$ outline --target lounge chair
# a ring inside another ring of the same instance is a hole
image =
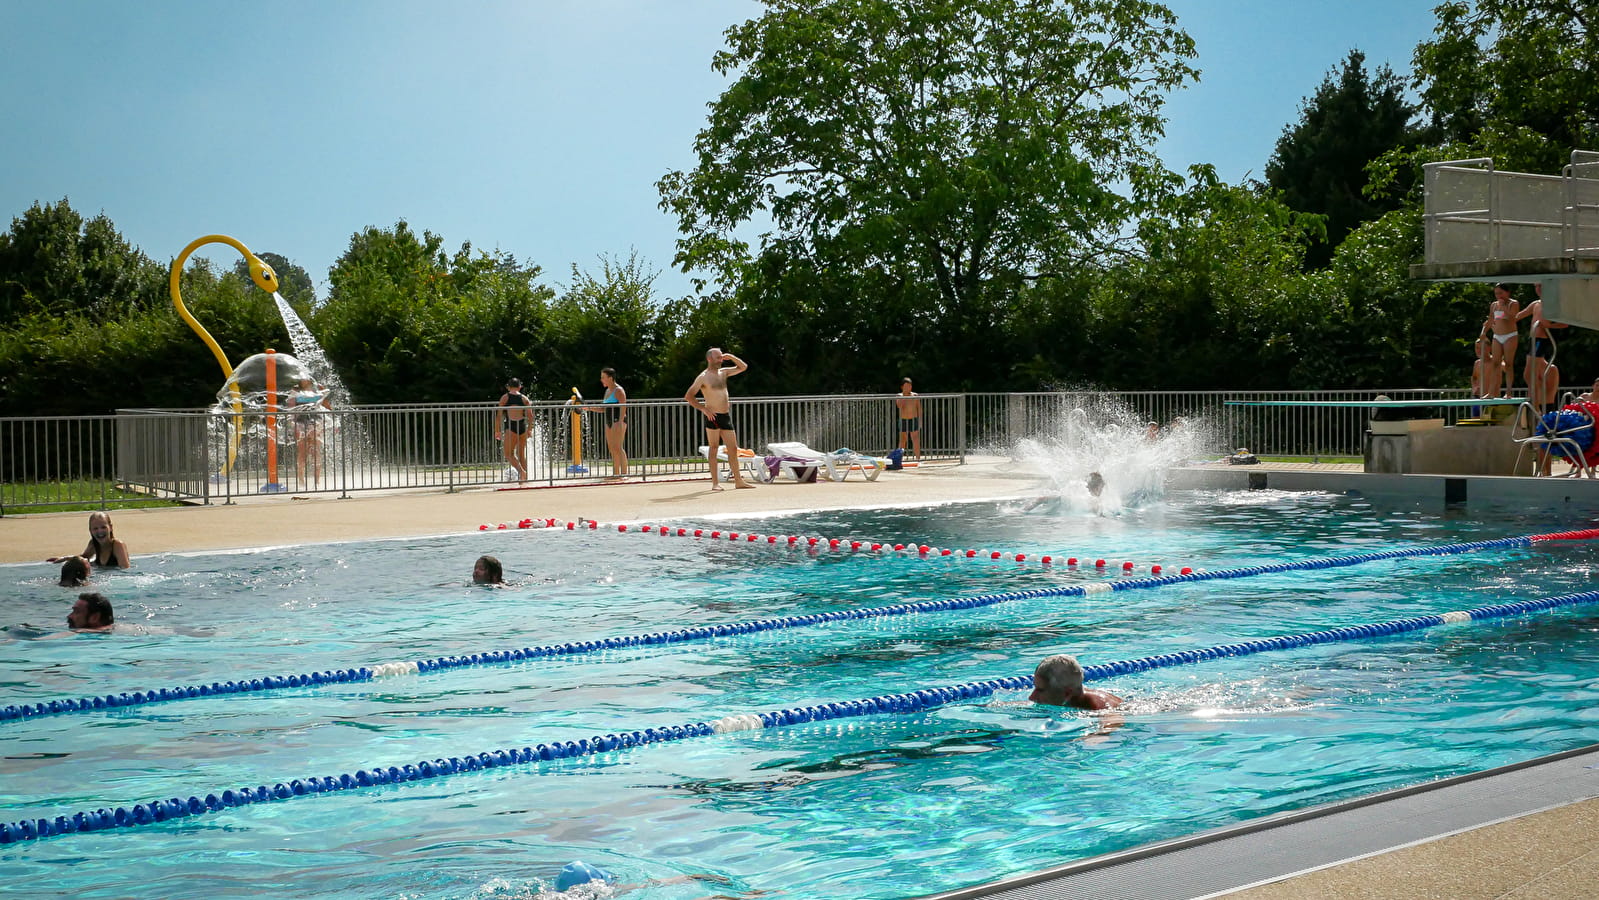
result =
[[[763,460],[755,456],[754,451],[747,448],[739,448],[739,455],[740,464],[748,478],[763,482],[772,480],[763,464]],[[717,446],[717,459],[719,463],[726,464],[728,460],[726,444]],[[701,456],[709,458],[709,445],[702,445],[698,448]],[[728,478],[732,477],[730,465]]]
[[[767,444],[767,450],[775,456],[800,460],[820,465],[828,478],[834,481],[845,481],[852,471],[860,470],[868,481],[875,481],[888,464],[886,459],[874,457],[845,448],[828,453],[815,450],[802,442],[772,442]]]

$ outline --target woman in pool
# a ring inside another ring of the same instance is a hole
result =
[[[305,484],[308,465],[312,473],[314,486],[320,486],[321,463],[321,437],[324,424],[320,409],[331,409],[327,392],[317,385],[308,377],[302,377],[298,382],[296,390],[288,395],[285,405],[291,414],[296,450],[296,471],[300,486]]]
[[[95,512],[89,518],[90,542],[80,555],[99,568],[127,568],[131,566],[131,558],[124,542],[116,538],[109,513],[103,512]],[[72,557],[66,556],[48,558],[46,562],[61,563]]]
[[[473,582],[480,584],[503,585],[503,566],[496,557],[485,555],[479,557],[475,563],[472,578]]]

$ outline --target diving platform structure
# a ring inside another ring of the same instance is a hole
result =
[[[1599,152],[1576,150],[1559,176],[1502,171],[1488,158],[1431,163],[1424,166],[1424,262],[1410,267],[1410,277],[1420,280],[1541,284],[1545,312],[1554,320],[1599,330]]]
[[[1424,260],[1408,270],[1416,280],[1539,284],[1545,317],[1576,326],[1599,329],[1599,152],[1575,150],[1558,176],[1504,171],[1488,158],[1430,163],[1424,167]],[[1465,445],[1473,448],[1467,474],[1544,474],[1524,450],[1535,447],[1540,457],[1552,450],[1572,457],[1584,476],[1594,476],[1575,441],[1563,432],[1542,433],[1539,411],[1529,404],[1517,411],[1512,426],[1480,429],[1453,437],[1447,463],[1432,447],[1442,447],[1441,436],[1382,434],[1383,428],[1368,432],[1367,470],[1371,472],[1374,455],[1398,461],[1389,471],[1433,471],[1463,463],[1458,451]],[[1585,412],[1589,436],[1593,434],[1593,418]],[[1508,467],[1504,462],[1510,447],[1516,447]]]

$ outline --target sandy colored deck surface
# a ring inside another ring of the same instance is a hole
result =
[[[1428,900],[1583,900],[1599,896],[1599,800],[1590,800],[1471,830],[1441,839],[1311,872],[1294,878],[1226,895],[1237,900],[1391,900],[1395,898],[1424,898]]]
[[[884,474],[878,481],[810,484],[778,483],[746,491],[709,492],[709,481],[675,481],[456,493],[410,492],[337,498],[248,498],[236,505],[113,512],[116,530],[134,555],[165,552],[477,531],[479,524],[515,523],[523,517],[590,518],[613,522],[878,505],[915,505],[1039,494],[1039,479],[1001,459],[978,457],[964,466],[940,466]],[[1599,896],[1599,800],[1579,803],[1352,862],[1230,895],[1253,900],[1424,898],[1467,900],[1474,898],[1590,898]],[[87,512],[0,517],[0,562],[29,562],[81,550],[86,542]],[[1329,465],[1328,470],[1346,471],[1355,467]]]
[[[140,554],[455,533],[477,530],[480,524],[514,524],[522,518],[594,519],[616,522],[878,505],[914,505],[1038,494],[1038,480],[999,458],[970,458],[966,466],[942,465],[884,473],[873,483],[854,475],[845,482],[805,484],[781,481],[751,489],[711,492],[708,479],[498,490],[476,490],[454,493],[414,491],[356,495],[342,500],[333,495],[246,497],[236,505],[112,511],[115,532],[136,559]],[[0,517],[0,562],[30,562],[81,551],[87,542],[87,512]]]

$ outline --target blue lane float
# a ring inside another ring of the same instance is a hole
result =
[[[1523,536],[1237,568],[1135,578],[1061,587],[904,603],[880,607],[809,614],[506,650],[499,650],[312,673],[267,676],[259,678],[0,706],[0,722],[67,713],[139,706],[201,697],[259,692],[287,688],[370,681],[377,678],[593,653],[609,650],[662,645],[797,628],[842,621],[979,608],[1017,601],[1050,597],[1088,596],[1115,591],[1147,589],[1188,582],[1234,579],[1286,572],[1336,568],[1410,557],[1454,555],[1485,550],[1524,548],[1539,540],[1575,540],[1599,536],[1599,530]]]
[[[273,784],[241,787],[114,808],[101,808],[48,817],[30,818],[0,824],[0,845],[54,836],[147,825],[261,803],[423,780],[504,767],[596,755],[655,743],[861,716],[915,712],[965,700],[983,699],[1001,691],[1031,688],[1031,675],[1020,675],[853,700],[727,716],[716,720],[600,735],[576,741],[554,742],[357,771],[329,777],[312,776]],[[1241,642],[1084,666],[1084,681],[1096,681],[1139,672],[1216,659],[1415,632],[1445,624],[1482,621],[1599,601],[1599,590],[1449,612]]]

